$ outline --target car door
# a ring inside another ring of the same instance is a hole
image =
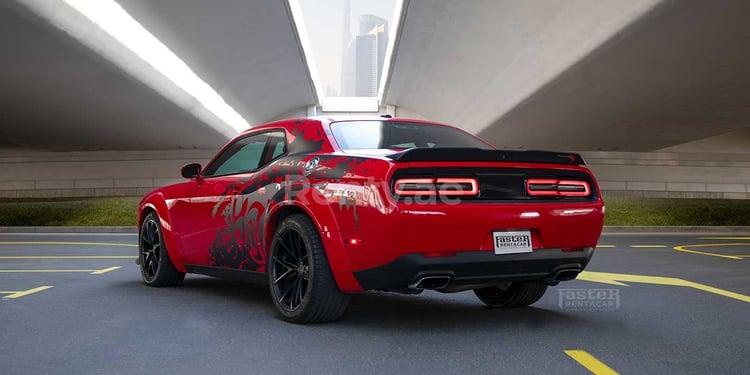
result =
[[[222,150],[201,172],[201,178],[195,180],[193,188],[188,197],[173,207],[173,218],[178,218],[182,253],[185,263],[195,265],[224,267],[255,270],[258,266],[249,253],[256,245],[254,236],[248,236],[252,229],[249,225],[254,224],[247,219],[254,203],[245,198],[253,191],[247,191],[260,169],[285,152],[286,146],[284,131],[265,131],[236,139]]]

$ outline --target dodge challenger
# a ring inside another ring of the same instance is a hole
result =
[[[137,260],[144,284],[155,287],[181,285],[186,272],[265,283],[281,318],[296,323],[332,321],[341,318],[352,294],[372,290],[415,294],[427,289],[447,293],[471,291],[488,307],[525,307],[538,301],[549,287],[574,278],[586,267],[600,238],[605,210],[596,181],[579,154],[564,152],[501,150],[458,128],[434,122],[384,117],[340,118],[319,117],[283,120],[251,128],[228,142],[205,166],[193,162],[180,170],[186,181],[156,189],[145,196],[139,204],[139,244]]]

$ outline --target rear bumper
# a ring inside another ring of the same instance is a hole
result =
[[[508,203],[504,204],[409,205],[399,206],[394,210],[385,214],[365,209],[357,210],[359,225],[356,230],[340,232],[351,268],[347,270],[356,272],[386,265],[396,261],[405,255],[423,253],[445,253],[478,251],[489,256],[486,260],[492,262],[497,260],[494,256],[493,233],[514,230],[530,231],[533,249],[549,251],[556,249],[594,247],[598,242],[603,222],[602,201],[584,203],[555,203],[533,204]],[[357,245],[351,245],[350,239],[358,239]]]
[[[414,284],[423,276],[449,275],[451,280],[446,288],[441,288],[447,291],[455,291],[469,289],[473,286],[491,285],[507,281],[521,281],[542,280],[553,284],[557,281],[554,276],[561,270],[582,270],[586,267],[594,252],[594,247],[587,247],[581,251],[564,252],[560,249],[539,249],[529,253],[502,255],[495,255],[493,251],[461,251],[452,256],[428,257],[421,254],[406,254],[384,265],[354,272],[354,276],[363,288],[369,290],[402,289]]]

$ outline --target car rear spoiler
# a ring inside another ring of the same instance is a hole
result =
[[[585,165],[585,162],[579,154],[575,153],[549,151],[527,150],[494,150],[471,148],[413,148],[386,156],[393,160],[401,162],[435,161],[450,162],[460,162],[464,161],[481,162],[508,162],[531,163],[544,163],[574,165]]]

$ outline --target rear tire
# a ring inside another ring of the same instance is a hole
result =
[[[334,321],[342,316],[348,304],[350,296],[340,291],[333,276],[320,236],[314,223],[306,215],[296,214],[284,219],[277,229],[272,242],[269,260],[269,284],[271,296],[277,310],[284,320],[295,323],[312,323]]]
[[[540,282],[512,282],[505,288],[495,286],[477,289],[473,291],[479,299],[488,306],[493,307],[523,307],[531,305],[541,299],[547,288],[547,284]]]
[[[146,285],[154,287],[174,286],[179,285],[184,281],[185,274],[176,270],[169,256],[163,237],[158,215],[154,212],[150,212],[145,218],[141,226],[139,236],[139,264],[143,280]]]

